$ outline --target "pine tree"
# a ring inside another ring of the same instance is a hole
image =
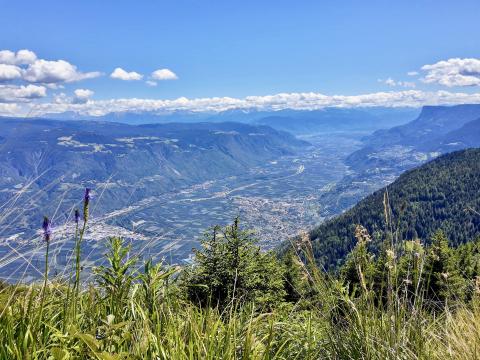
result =
[[[433,235],[426,259],[426,274],[427,278],[426,283],[426,298],[430,300],[434,305],[441,306],[449,306],[449,302],[463,299],[465,292],[465,281],[460,274],[456,264],[457,258],[454,251],[448,246],[448,240],[443,232],[440,230]]]
[[[252,235],[251,231],[241,229],[237,217],[233,224],[222,229],[218,227],[213,228],[211,232],[207,233],[201,243],[202,247],[195,252],[194,264],[186,273],[184,284],[187,288],[188,298],[193,302],[203,306],[209,305],[222,307],[251,301],[260,306],[269,307],[283,300],[285,294],[283,277],[284,268],[277,260],[272,252],[261,252],[259,247],[255,245],[256,241]]]

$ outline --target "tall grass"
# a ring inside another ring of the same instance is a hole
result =
[[[480,359],[480,298],[475,295],[472,303],[447,306],[433,312],[425,301],[424,254],[407,256],[407,283],[400,279],[397,253],[401,245],[395,236],[386,195],[385,213],[390,243],[385,252],[385,274],[379,282],[370,273],[371,260],[366,249],[370,237],[362,227],[357,227],[357,245],[350,257],[354,274],[359,280],[359,288],[353,292],[341,277],[326,274],[315,266],[310,242],[304,236],[295,246],[302,279],[310,289],[294,302],[284,302],[267,311],[253,303],[241,304],[234,303],[226,309],[213,306],[200,306],[187,300],[179,274],[181,270],[146,261],[141,272],[137,266],[139,261],[120,238],[110,238],[107,256],[108,265],[95,268],[95,283],[81,283],[81,240],[88,221],[88,205],[84,210],[84,222],[75,235],[75,261],[71,277],[48,278],[48,251],[46,255],[44,281],[40,284],[0,286],[0,359],[99,359],[103,360],[124,359],[365,359]]]
[[[77,314],[64,311],[65,303],[73,300],[68,298],[68,284],[52,282],[46,287],[35,285],[15,287],[9,286],[1,291],[2,303],[7,306],[0,309],[0,359],[237,359],[474,359],[480,355],[480,311],[478,306],[464,307],[454,312],[450,311],[434,316],[419,307],[415,309],[400,303],[391,310],[377,308],[368,296],[352,299],[343,288],[332,282],[326,292],[319,294],[319,305],[306,309],[297,308],[295,304],[284,304],[269,313],[259,311],[252,303],[222,312],[215,308],[200,308],[184,299],[180,289],[171,276],[172,271],[148,264],[144,272],[136,274],[129,268],[120,270],[115,276],[112,268],[99,269],[99,276],[110,278],[109,282],[100,281],[81,290],[77,299]],[[117,251],[124,251],[120,241],[116,240]],[[325,290],[324,284],[314,283],[320,289]],[[39,322],[37,315],[43,313]],[[321,280],[326,284],[331,280]]]

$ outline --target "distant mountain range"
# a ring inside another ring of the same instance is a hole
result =
[[[0,123],[2,134],[0,140],[0,203],[4,203],[21,193],[28,202],[20,206],[33,209],[18,221],[17,228],[29,229],[28,217],[34,216],[36,221],[42,213],[52,214],[76,203],[83,187],[90,186],[103,193],[103,198],[96,209],[101,212],[127,206],[130,202],[167,191],[177,191],[185,186],[239,174],[251,167],[262,164],[284,155],[292,154],[309,144],[285,132],[278,131],[266,126],[234,123],[158,124],[134,126],[116,123],[85,121],[60,121],[40,119],[2,119]]]
[[[441,156],[430,162],[403,174],[389,186],[379,190],[362,200],[347,212],[324,223],[310,232],[314,254],[319,264],[327,268],[335,267],[343,262],[346,256],[355,244],[354,230],[356,224],[361,224],[367,229],[372,237],[371,247],[376,250],[386,238],[386,233],[390,228],[386,223],[384,208],[384,196],[387,191],[392,214],[390,222],[394,239],[407,240],[418,238],[427,243],[435,230],[443,230],[452,244],[457,245],[474,239],[480,235],[480,217],[478,213],[480,205],[480,149],[468,149]]]
[[[275,111],[261,111],[254,109],[244,110],[230,110],[217,113],[209,112],[198,113],[200,112],[177,111],[172,113],[158,114],[150,112],[136,113],[132,112],[112,113],[99,117],[85,116],[72,112],[57,114],[46,114],[45,118],[65,120],[90,120],[116,122],[131,124],[167,123],[176,122],[186,123],[203,122],[236,122],[254,124],[267,125],[279,130],[284,130],[296,134],[302,134],[316,132],[347,131],[361,130],[366,131],[371,131],[403,124],[418,115],[418,109],[412,108],[379,108],[344,109],[340,108],[327,108],[319,110],[292,110],[288,109]]]
[[[325,132],[339,132],[358,131],[369,132],[386,127],[390,127],[405,123],[410,119],[418,114],[418,109],[387,109],[383,108],[361,109],[351,109],[327,108],[322,110],[304,112],[287,110],[280,111],[255,120],[256,124],[268,125],[277,129],[287,131],[296,134],[305,134]]]
[[[384,168],[397,168],[402,171],[441,154],[461,149],[480,146],[480,105],[474,104],[452,106],[425,106],[418,117],[409,123],[391,128],[387,130],[378,130],[364,140],[364,147],[351,155],[348,159],[348,163],[355,169],[372,171]]]

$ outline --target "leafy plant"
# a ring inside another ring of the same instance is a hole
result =
[[[130,245],[125,246],[123,240],[117,237],[111,237],[109,240],[109,251],[105,256],[110,266],[99,266],[94,271],[96,275],[98,284],[103,291],[107,300],[107,311],[111,314],[118,316],[123,308],[135,277],[132,272],[132,268],[137,261],[137,257],[129,257]]]

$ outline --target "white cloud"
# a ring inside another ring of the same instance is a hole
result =
[[[15,65],[26,64],[30,64],[34,62],[37,58],[36,54],[29,50],[24,49],[20,50],[16,53],[12,51],[8,50],[0,50],[0,63],[3,64]]]
[[[43,85],[49,89],[55,90],[60,89],[64,89],[65,87],[64,85],[57,83],[49,83],[45,84],[41,84]]]
[[[81,98],[86,99],[92,97],[94,93],[94,91],[87,89],[76,89],[74,92],[74,93],[77,98]]]
[[[21,114],[22,109],[16,104],[14,103],[0,103],[0,116],[13,116]]]
[[[407,88],[414,88],[416,87],[416,83],[415,82],[407,81],[402,81],[404,82],[399,82],[399,85],[404,87]]]
[[[0,63],[4,64],[8,64],[12,65],[15,64],[16,60],[16,56],[15,53],[9,50],[1,50],[0,53]]]
[[[58,104],[72,103],[72,99],[62,92],[63,93],[58,93],[53,95],[53,103]]]
[[[243,98],[219,97],[190,99],[183,97],[172,100],[127,98],[121,99],[95,100],[90,99],[86,102],[64,101],[37,104],[36,109],[36,115],[50,113],[59,113],[67,111],[72,111],[82,115],[100,116],[113,112],[137,112],[168,113],[176,111],[205,112],[218,112],[236,109],[245,110],[266,110],[273,111],[285,109],[306,110],[317,110],[329,107],[347,108],[366,107],[419,107],[425,105],[450,105],[468,103],[480,103],[480,93],[454,93],[445,91],[427,92],[416,90],[403,90],[399,91],[380,92],[350,96],[342,95],[326,95],[319,93],[285,93],[263,96],[250,96]]]
[[[384,83],[389,86],[393,87],[400,86],[398,87],[411,88],[415,88],[416,86],[415,82],[405,81],[396,81],[391,78],[387,78],[386,80],[378,79],[378,81]]]
[[[148,86],[153,87],[157,86],[157,82],[156,81],[148,80],[145,82]]]
[[[74,102],[79,103],[83,103],[87,101],[94,93],[94,91],[87,89],[76,89],[74,92],[75,95]]]
[[[480,86],[480,59],[470,58],[461,59],[459,58],[454,58],[443,61],[440,61],[434,64],[428,65],[424,65],[421,69],[427,73],[422,80],[424,82],[430,84],[435,83],[449,87],[458,86]]]
[[[395,86],[397,85],[395,81],[391,78],[389,78],[385,80],[385,84],[391,86]]]
[[[78,71],[76,66],[64,60],[50,61],[39,59],[27,67],[24,74],[23,79],[29,82],[38,83],[49,83],[72,82],[94,78],[100,76],[101,72],[91,72],[83,73]]]
[[[0,50],[0,81],[19,79],[32,83],[40,83],[55,88],[61,83],[78,81],[93,78],[102,75],[100,72],[89,72],[85,73],[78,71],[76,66],[64,60],[51,61],[42,59],[38,59],[36,54],[30,50],[24,49],[16,52],[5,50]]]
[[[46,89],[44,86],[30,85],[25,86],[5,85],[0,85],[0,102],[23,102],[44,97],[46,96]]]
[[[419,73],[416,71],[410,71],[406,73],[408,74],[406,75],[411,76],[417,76]]]
[[[0,62],[0,82],[14,80],[22,77],[22,69],[19,67],[14,65],[6,64],[1,64]]]
[[[177,75],[172,71],[168,69],[159,69],[153,72],[152,71],[151,77],[156,80],[174,80],[178,79]]]
[[[23,50],[19,50],[16,55],[16,64],[30,64],[34,63],[37,59],[37,58],[36,54],[32,51],[24,49]]]
[[[125,81],[140,80],[144,77],[140,74],[134,71],[130,72],[128,72],[123,69],[119,67],[118,67],[111,73],[110,77],[114,79],[125,80]]]

